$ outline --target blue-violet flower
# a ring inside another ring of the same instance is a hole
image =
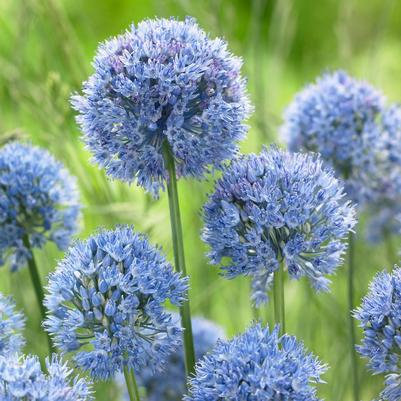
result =
[[[315,83],[309,85],[299,92],[284,114],[284,124],[282,128],[282,134],[286,140],[291,151],[310,151],[320,153],[327,164],[334,168],[338,177],[345,180],[347,196],[361,205],[365,200],[368,180],[367,176],[375,167],[375,160],[374,151],[380,138],[380,133],[376,126],[377,120],[383,108],[385,100],[381,93],[366,82],[357,80],[343,71],[336,71],[332,73],[327,73],[317,79]]]
[[[91,384],[87,380],[80,378],[72,377],[72,370],[55,355],[50,359],[46,360],[47,373],[43,373],[41,367],[39,360],[36,356],[23,356],[16,354],[5,356],[0,356],[0,399],[6,401],[19,401],[23,400],[36,401],[93,401]]]
[[[182,278],[172,268],[160,251],[149,244],[148,240],[143,236],[134,232],[131,227],[120,227],[113,231],[102,231],[85,242],[77,242],[68,252],[67,256],[59,264],[56,271],[50,275],[47,295],[45,299],[45,304],[50,312],[44,326],[52,336],[56,345],[64,352],[75,351],[74,360],[79,367],[90,372],[93,379],[108,379],[125,367],[139,371],[145,365],[151,366],[155,369],[162,367],[167,358],[181,343],[181,329],[173,322],[172,315],[164,306],[167,301],[178,306],[185,300],[188,283],[187,278]]]
[[[0,149],[0,267],[8,262],[13,272],[26,264],[31,255],[29,248],[36,248],[41,247],[48,241],[54,242],[61,249],[65,249],[68,245],[72,236],[77,230],[77,221],[80,209],[76,182],[60,162],[56,161],[53,156],[43,149],[27,144],[13,142]]]
[[[177,177],[192,176],[200,178],[209,170],[209,166],[218,167],[223,160],[230,159],[237,150],[236,142],[244,137],[247,129],[243,122],[251,110],[246,89],[246,84],[240,73],[242,63],[241,59],[232,55],[223,40],[210,38],[191,17],[181,21],[174,19],[162,19],[146,20],[131,28],[126,32],[101,44],[94,61],[95,73],[84,83],[82,96],[76,95],[72,98],[73,107],[79,112],[77,119],[84,133],[84,140],[96,161],[110,176],[129,182],[136,180],[139,185],[157,195],[168,175],[165,165],[163,153],[167,149],[175,158]]]
[[[383,399],[391,401],[398,401],[401,396],[401,357],[399,352],[401,345],[401,268],[397,267],[390,273],[384,271],[377,274],[371,283],[369,288],[369,292],[364,298],[360,307],[354,311],[354,316],[360,323],[364,334],[362,344],[357,347],[358,352],[364,357],[368,359],[368,367],[376,374],[387,374],[385,389],[381,395]]]
[[[321,159],[317,155],[297,154],[285,152],[273,147],[268,150],[264,149],[259,155],[251,154],[232,161],[231,165],[225,168],[223,177],[217,181],[215,190],[204,208],[205,227],[203,233],[203,240],[210,245],[209,256],[213,264],[223,263],[223,270],[228,278],[233,278],[241,274],[253,276],[253,299],[257,306],[267,301],[266,293],[272,280],[272,275],[279,267],[281,262],[285,262],[291,277],[297,279],[302,276],[308,277],[315,289],[327,291],[329,280],[325,275],[332,274],[341,262],[346,245],[342,240],[355,224],[354,209],[349,202],[344,200],[343,188],[331,170],[323,168]]]
[[[317,401],[316,388],[312,384],[321,382],[320,375],[326,370],[326,366],[320,363],[318,359],[306,351],[302,343],[297,342],[295,337],[287,335],[279,336],[278,325],[272,332],[258,324],[252,327],[242,334],[229,341],[219,341],[212,351],[205,356],[197,365],[195,377],[189,380],[190,391],[189,396],[185,397],[185,401],[217,401],[221,400],[232,401],[282,400],[291,401]]]
[[[16,307],[12,298],[6,297],[0,293],[0,355],[4,356],[15,353],[20,352],[25,343],[22,333],[25,326],[25,319],[22,313],[16,311]]]
[[[392,105],[384,110],[381,115],[379,127],[380,133],[380,141],[375,145],[376,159],[376,167],[374,173],[369,178],[370,195],[366,205],[366,210],[369,217],[366,231],[368,240],[372,242],[379,242],[389,235],[399,233],[401,228],[401,223],[398,217],[401,213],[401,105]]]

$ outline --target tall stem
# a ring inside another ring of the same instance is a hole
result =
[[[41,315],[41,319],[43,322],[46,318],[46,312],[44,304],[44,295],[43,288],[41,282],[39,273],[32,249],[30,243],[29,239],[26,234],[23,239],[24,246],[27,248],[30,253],[30,257],[28,260],[28,268],[36,297],[39,308]],[[51,355],[55,350],[52,343],[50,336],[46,331],[45,333],[47,338],[48,346]]]
[[[124,375],[130,400],[131,401],[140,401],[140,397],[138,388],[135,375],[133,369],[129,369],[128,367],[124,367],[123,372],[124,370]]]
[[[186,270],[184,251],[183,237],[178,194],[177,187],[175,163],[174,158],[167,142],[165,142],[164,149],[164,159],[169,175],[169,179],[167,183],[170,217],[175,264],[176,271],[180,272],[185,276],[187,275]],[[193,341],[192,327],[190,309],[189,296],[188,300],[184,302],[180,309],[181,320],[184,331],[183,336],[184,344],[185,362],[186,374],[188,376],[194,373],[195,365],[195,355]]]
[[[275,324],[280,324],[280,334],[285,334],[285,308],[284,285],[285,273],[284,271],[285,263],[283,260],[280,264],[279,268],[274,274],[273,288],[274,306],[274,316]]]
[[[354,307],[354,296],[355,256],[355,237],[353,233],[349,233],[349,254],[348,261],[349,265],[348,272],[348,308],[349,330],[350,351],[353,389],[354,401],[360,401],[359,394],[358,365],[357,360],[356,349],[355,351],[356,338],[354,320],[352,314]]]
[[[385,230],[383,238],[385,246],[387,260],[389,264],[389,271],[391,271],[393,267],[394,262],[394,258],[395,260],[397,254],[395,250],[394,249],[392,241],[391,234],[388,230]]]

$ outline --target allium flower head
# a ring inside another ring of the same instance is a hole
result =
[[[359,321],[364,333],[362,344],[357,347],[358,352],[364,357],[368,359],[368,366],[374,373],[379,374],[381,373],[388,374],[386,382],[386,388],[382,395],[384,399],[392,401],[399,400],[401,395],[401,357],[400,353],[401,341],[401,268],[395,267],[394,271],[390,273],[384,271],[377,274],[370,285],[369,292],[363,300],[361,305],[354,313],[355,318]],[[398,397],[394,396],[398,393]]]
[[[379,132],[376,126],[377,119],[384,105],[384,98],[382,94],[366,82],[354,79],[342,71],[337,71],[318,78],[316,82],[305,87],[295,98],[285,112],[282,133],[286,140],[291,151],[309,151],[321,153],[323,159],[335,169],[337,176],[345,179],[347,193],[350,198],[356,201],[363,202],[365,195],[365,174],[375,168],[374,159],[374,149],[379,139]]]
[[[375,147],[376,160],[374,173],[369,176],[368,187],[369,185],[369,197],[366,206],[369,217],[367,228],[367,238],[373,242],[378,242],[383,239],[386,235],[397,233],[401,230],[401,223],[397,217],[401,212],[401,105],[394,105],[387,108],[382,112],[379,125],[380,135],[380,140]]]
[[[306,351],[302,343],[298,343],[295,337],[287,335],[279,337],[278,326],[271,332],[259,325],[255,325],[242,334],[229,341],[219,341],[212,351],[197,364],[195,377],[189,380],[190,390],[190,395],[185,398],[186,401],[218,401],[223,399],[227,401],[270,400],[303,401],[317,401],[316,390],[312,383],[319,383],[321,374],[326,370],[326,366],[321,364],[318,359]]]
[[[59,263],[57,269],[49,278],[48,294],[44,302],[51,313],[44,325],[54,339],[56,345],[64,352],[75,351],[74,359],[77,365],[91,374],[94,379],[108,379],[125,366],[139,370],[142,366],[151,365],[155,369],[162,366],[167,357],[181,342],[181,329],[173,322],[171,314],[163,307],[166,301],[179,306],[184,300],[188,285],[187,279],[174,272],[171,266],[159,250],[151,246],[145,237],[136,233],[129,227],[120,227],[113,231],[103,231],[84,242],[77,242],[69,251],[65,259]]]
[[[215,190],[204,208],[205,227],[203,233],[203,238],[211,247],[209,255],[213,264],[224,263],[223,269],[229,279],[242,274],[253,276],[253,298],[257,305],[267,300],[266,292],[272,279],[272,274],[279,268],[280,262],[284,260],[291,278],[308,277],[316,289],[327,290],[329,281],[325,276],[332,273],[340,263],[346,246],[342,240],[355,223],[353,207],[344,198],[343,188],[333,175],[332,171],[322,167],[322,162],[316,155],[296,154],[281,151],[273,147],[268,150],[264,149],[259,155],[251,154],[235,160],[224,171],[223,177],[217,182]]]
[[[236,142],[244,136],[247,127],[242,122],[251,112],[244,81],[240,73],[242,61],[231,54],[223,40],[211,38],[201,30],[194,19],[188,18],[183,21],[172,19],[162,19],[146,20],[131,28],[126,32],[101,44],[94,61],[95,72],[83,86],[83,96],[73,96],[72,103],[79,115],[77,119],[84,133],[84,140],[94,156],[94,160],[112,177],[130,182],[134,181],[156,195],[168,176],[163,159],[163,148],[168,144],[176,163],[177,175],[200,177],[212,166],[218,167],[223,160],[231,158],[237,149]]]
[[[27,144],[13,142],[0,149],[0,267],[9,261],[12,271],[19,270],[31,256],[29,251],[24,244],[24,238],[28,237],[31,247],[41,247],[48,241],[54,242],[60,249],[66,249],[71,237],[77,231],[77,220],[80,209],[76,182],[60,162],[56,161],[46,150]]]
[[[14,354],[7,356],[0,356],[0,399],[6,401],[19,401],[23,400],[36,401],[88,401],[93,400],[91,387],[90,383],[83,379],[72,376],[72,371],[59,358],[54,355],[51,360],[46,360],[47,373],[42,372],[39,360],[36,356],[21,356]]]
[[[25,326],[25,319],[23,315],[16,310],[14,301],[10,297],[6,297],[0,293],[0,356],[5,356],[13,353],[20,352],[21,348],[24,346],[25,342],[22,335],[22,331]]]
[[[151,369],[147,368],[140,370],[137,375],[138,381],[146,390],[146,401],[181,401],[186,389],[186,381],[184,359],[182,346],[181,349],[169,356],[166,365],[166,369],[162,372],[154,374]],[[212,322],[200,317],[196,317],[192,319],[192,326],[196,360],[203,357],[216,344],[217,340],[225,337],[223,329]],[[179,326],[179,317],[176,313],[173,318]]]

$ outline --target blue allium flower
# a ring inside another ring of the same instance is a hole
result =
[[[198,363],[195,377],[189,380],[190,390],[190,395],[185,398],[186,401],[217,401],[221,400],[232,401],[280,400],[293,401],[314,401],[318,400],[315,387],[311,384],[321,382],[320,376],[327,369],[312,354],[307,353],[302,343],[298,343],[295,337],[287,335],[279,336],[278,326],[272,332],[258,324],[250,328],[243,334],[236,337],[230,341],[219,341],[213,350]]]
[[[156,374],[149,368],[142,369],[138,372],[137,377],[139,384],[146,389],[145,401],[181,401],[186,389],[186,381],[183,350],[182,347],[179,351],[174,353],[169,356],[166,364],[166,369],[162,372]],[[192,326],[195,350],[197,360],[203,357],[216,344],[217,340],[225,337],[223,329],[212,322],[203,318],[196,317],[192,319]],[[180,325],[179,315],[174,313],[174,320]],[[128,393],[124,398],[128,401]]]
[[[20,352],[25,343],[22,333],[25,326],[25,319],[22,313],[16,311],[15,303],[10,297],[6,297],[0,293],[0,354],[5,356],[13,353]]]
[[[167,143],[174,156],[178,176],[202,177],[210,166],[218,167],[223,160],[230,159],[237,150],[236,142],[244,137],[247,128],[242,122],[251,113],[245,83],[240,73],[242,61],[231,54],[223,40],[211,38],[201,30],[194,19],[188,18],[183,21],[172,19],[146,20],[131,28],[125,33],[103,43],[99,48],[93,64],[96,71],[84,85],[83,96],[73,96],[72,105],[79,113],[77,120],[84,133],[84,140],[94,156],[94,160],[112,177],[129,182],[134,181],[156,195],[168,176],[163,157],[163,149]]]
[[[384,104],[384,98],[382,94],[366,82],[354,79],[342,71],[337,71],[318,78],[315,83],[307,86],[297,95],[286,111],[284,116],[285,122],[282,128],[282,133],[286,140],[291,151],[306,151],[319,152],[327,163],[335,169],[337,176],[344,179],[346,183],[346,192],[350,198],[360,203],[364,202],[367,180],[366,175],[375,168],[374,150],[379,140],[380,133],[377,129],[376,123]]]
[[[36,356],[21,356],[14,354],[7,356],[0,356],[0,399],[6,401],[19,401],[23,400],[32,401],[88,401],[93,400],[92,393],[91,384],[82,378],[72,377],[72,371],[58,357],[54,355],[51,360],[46,360],[47,373],[42,372],[39,360]]]
[[[380,133],[380,140],[375,147],[376,159],[376,166],[375,171],[369,178],[370,195],[366,207],[369,217],[367,228],[367,238],[373,242],[379,242],[387,235],[399,233],[401,226],[401,222],[397,217],[401,212],[401,105],[394,105],[385,109],[381,115],[379,127]]]
[[[381,400],[394,401],[399,401],[401,398],[401,375],[399,374],[388,374],[385,380],[385,387],[383,391],[381,392],[380,397],[381,395]]]
[[[361,305],[354,313],[355,318],[359,320],[364,333],[362,344],[357,347],[358,352],[364,357],[368,359],[368,367],[376,374],[384,373],[388,374],[386,382],[386,388],[382,395],[383,398],[393,401],[398,400],[401,395],[401,380],[400,376],[401,368],[401,357],[400,353],[401,339],[401,269],[396,267],[392,273],[384,272],[377,273],[370,286],[368,295],[364,298]],[[398,393],[398,396],[392,396]]]
[[[365,232],[367,241],[374,244],[381,243],[387,236],[400,233],[401,229],[401,221],[400,217],[401,211],[401,205],[391,201],[390,199],[383,198],[382,208],[378,202],[367,205],[368,217]]]
[[[136,233],[129,227],[120,227],[113,231],[103,231],[84,242],[77,242],[69,251],[65,259],[59,263],[57,269],[49,278],[48,294],[44,301],[50,313],[44,325],[54,339],[55,344],[64,352],[75,351],[74,360],[79,367],[90,372],[91,376],[96,379],[108,379],[125,366],[138,370],[145,365],[151,366],[155,369],[162,367],[168,355],[174,351],[181,343],[181,329],[173,322],[172,315],[163,307],[167,301],[178,306],[184,301],[188,286],[187,279],[174,272],[171,266],[159,250],[151,246],[145,237]]]
[[[60,249],[64,249],[68,246],[71,236],[77,231],[77,220],[80,209],[76,183],[61,163],[57,161],[45,150],[31,145],[14,142],[7,145],[0,149],[0,267],[9,261],[12,271],[17,270],[24,265],[31,256],[30,252],[24,244],[24,238],[28,237],[31,247],[41,247],[48,241],[53,241]]]
[[[346,245],[342,240],[355,224],[353,207],[344,198],[343,188],[333,175],[332,171],[322,167],[322,161],[315,155],[285,153],[273,147],[268,150],[264,149],[259,155],[251,154],[235,160],[224,171],[223,177],[217,182],[215,190],[204,208],[205,227],[203,233],[203,238],[211,247],[209,255],[213,264],[224,263],[223,269],[228,279],[243,274],[253,276],[253,299],[257,305],[267,301],[266,292],[272,280],[272,275],[279,267],[281,261],[285,261],[290,277],[297,279],[302,276],[308,277],[316,289],[327,290],[329,281],[325,276],[332,273],[341,262]]]

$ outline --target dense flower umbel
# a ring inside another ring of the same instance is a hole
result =
[[[15,303],[11,298],[3,296],[0,292],[0,355],[10,355],[8,354],[19,352],[25,343],[22,335],[22,331],[25,326],[25,319],[23,315],[15,310]]]
[[[84,133],[84,140],[94,156],[94,160],[111,176],[129,182],[134,181],[156,195],[167,178],[167,173],[163,159],[163,145],[168,143],[176,162],[177,175],[202,177],[210,165],[217,167],[224,159],[230,159],[237,150],[236,142],[246,134],[246,127],[242,122],[251,113],[244,79],[240,75],[242,61],[230,53],[225,42],[220,39],[211,39],[191,17],[183,21],[163,19],[147,20],[133,26],[125,33],[105,42],[99,47],[94,63],[95,72],[84,85],[83,96],[74,96],[71,103],[79,113],[77,120]]]
[[[0,355],[0,399],[6,401],[19,401],[23,400],[32,401],[88,401],[93,400],[91,387],[90,383],[85,380],[80,378],[72,377],[72,371],[58,357],[53,356],[51,360],[46,360],[47,373],[42,372],[39,360],[36,356],[21,356],[15,354],[4,357]]]
[[[377,374],[382,373],[388,374],[386,382],[386,389],[382,394],[383,398],[394,401],[400,399],[401,395],[401,380],[400,376],[401,368],[401,358],[400,354],[401,340],[401,269],[396,267],[392,273],[384,272],[378,273],[371,283],[368,295],[363,299],[362,304],[354,313],[355,318],[359,320],[364,333],[362,344],[356,348],[360,354],[368,359],[368,365],[372,371]],[[393,397],[392,394],[397,395]]]
[[[77,351],[74,357],[76,364],[84,370],[88,370],[94,379],[108,379],[125,366],[139,370],[146,364],[156,368],[161,367],[169,354],[181,344],[181,329],[173,322],[171,313],[163,307],[166,300],[177,306],[183,302],[188,287],[187,279],[174,272],[171,266],[159,250],[151,246],[145,237],[136,233],[129,227],[120,227],[113,231],[103,231],[84,242],[77,242],[69,251],[65,259],[59,263],[56,272],[50,275],[48,290],[45,303],[50,313],[44,325],[53,337],[56,345],[64,352]]]
[[[9,262],[12,271],[18,270],[31,256],[27,248],[24,244],[24,237],[29,237],[30,247],[41,247],[48,241],[53,241],[60,249],[64,249],[68,246],[71,236],[77,231],[77,219],[80,211],[77,189],[75,181],[60,162],[56,161],[47,151],[31,145],[14,142],[0,149],[0,266]]]
[[[376,166],[375,173],[369,178],[370,196],[367,205],[367,209],[369,217],[367,228],[367,238],[373,242],[377,242],[383,239],[386,235],[397,233],[401,230],[401,221],[397,218],[401,212],[401,106],[397,105],[393,105],[382,112],[379,128],[381,138],[375,147],[376,157]]]
[[[166,364],[166,369],[162,372],[154,374],[150,368],[141,369],[138,373],[137,377],[140,384],[145,387],[147,396],[145,401],[181,401],[186,389],[186,382],[184,360],[183,350],[182,349],[170,355]],[[212,322],[202,318],[197,317],[192,319],[192,326],[195,350],[197,360],[203,357],[216,344],[217,340],[225,337],[223,329]],[[175,313],[174,319],[179,325],[179,316]],[[128,393],[125,398],[128,400]]]
[[[242,274],[253,276],[253,298],[257,305],[267,300],[266,292],[271,281],[273,272],[279,268],[280,261],[284,260],[292,279],[307,275],[315,288],[321,290],[327,290],[329,280],[325,276],[332,273],[340,263],[346,246],[342,240],[355,223],[353,206],[343,199],[344,195],[342,187],[330,170],[323,169],[321,160],[315,155],[285,153],[273,147],[268,150],[264,149],[259,155],[251,154],[235,160],[225,169],[223,177],[217,182],[215,190],[204,209],[205,225],[202,238],[211,246],[210,257],[213,264],[224,262],[223,268],[228,278],[232,278]]]
[[[297,95],[286,111],[284,116],[285,122],[282,128],[282,132],[287,141],[290,151],[311,151],[321,153],[322,157],[330,166],[334,167],[338,177],[345,179],[346,185],[346,191],[350,198],[361,203],[365,200],[365,190],[366,174],[375,168],[374,157],[374,150],[379,140],[379,132],[376,128],[376,122],[384,104],[384,99],[381,93],[365,82],[354,79],[342,71],[337,71],[318,78],[315,83],[307,86]]]
[[[278,326],[271,332],[259,325],[255,325],[242,334],[229,341],[219,341],[213,350],[198,363],[195,377],[189,380],[190,388],[190,395],[185,398],[186,401],[217,401],[221,400],[234,401],[256,401],[275,400],[298,401],[313,401],[318,400],[315,387],[311,384],[320,382],[320,375],[327,369],[312,354],[307,353],[302,343],[298,343],[295,337],[287,335],[279,337]]]

